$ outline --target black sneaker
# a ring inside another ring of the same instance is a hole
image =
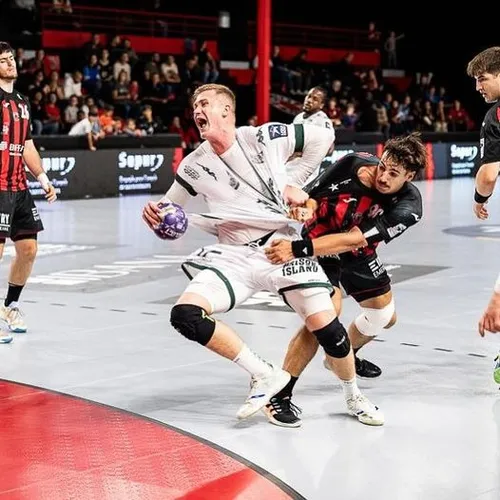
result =
[[[267,405],[263,409],[269,420],[274,425],[286,427],[299,427],[302,423],[298,415],[301,414],[301,409],[294,404],[289,396],[283,398],[274,396]]]
[[[378,366],[373,363],[362,358],[355,357],[355,364],[356,372],[357,376],[364,378],[376,378],[381,375],[382,371]]]

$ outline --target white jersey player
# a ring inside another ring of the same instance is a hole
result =
[[[322,109],[324,108],[326,97],[326,91],[321,87],[312,87],[304,98],[303,107],[303,111],[295,116],[293,122],[295,124],[308,124],[323,128],[331,129],[332,133],[332,142],[326,156],[333,154],[335,142],[335,133],[333,125],[330,119]],[[308,182],[319,174],[320,161],[312,173],[312,174],[308,180]]]
[[[288,207],[304,204],[308,195],[296,186],[302,186],[330,146],[332,138],[330,129],[319,130],[313,126],[271,123],[260,126],[235,128],[235,97],[230,89],[217,83],[200,86],[193,94],[194,119],[204,142],[181,162],[174,182],[164,198],[184,206],[191,196],[202,195],[208,206],[208,214],[190,215],[190,220],[217,236],[219,243],[199,249],[181,266],[192,280],[171,311],[171,324],[184,336],[233,361],[252,375],[250,395],[237,414],[239,418],[248,417],[263,408],[290,380],[290,374],[278,367],[265,361],[250,350],[230,327],[215,319],[210,315],[231,310],[260,290],[280,294],[286,303],[299,314],[324,348],[332,369],[343,382],[348,412],[367,425],[382,425],[382,413],[361,394],[356,384],[354,359],[348,335],[336,316],[330,297],[331,285],[318,263],[309,257],[310,250],[304,247],[304,258],[295,259],[285,265],[271,264],[263,251],[273,240],[286,238],[302,242],[288,217]],[[160,222],[158,203],[149,202],[144,209],[143,218],[151,229]],[[284,164],[295,151],[302,151],[302,156]]]

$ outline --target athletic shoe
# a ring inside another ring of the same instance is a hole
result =
[[[367,425],[376,426],[380,426],[384,424],[384,416],[377,406],[373,405],[363,394],[359,394],[346,400],[347,408],[349,414],[357,417],[360,422]]]
[[[285,387],[291,378],[289,373],[279,368],[273,366],[269,374],[257,376],[252,376],[250,387],[250,392],[245,402],[240,408],[237,413],[238,419],[244,419],[256,413],[264,407],[269,402],[272,397]]]
[[[17,306],[6,306],[2,305],[0,308],[0,320],[4,321],[7,325],[10,331],[16,333],[24,333],[27,331],[27,327],[25,323],[23,318],[23,314]]]
[[[13,336],[12,335],[4,334],[0,334],[0,344],[7,344],[13,341]]]
[[[292,402],[290,396],[283,397],[273,396],[270,401],[263,409],[263,411],[268,418],[269,422],[275,425],[285,427],[301,427],[302,422],[298,415],[301,414],[301,409]]]
[[[356,375],[361,378],[376,378],[381,375],[382,371],[378,366],[371,362],[362,358],[355,357],[355,363]],[[330,367],[326,358],[323,359],[323,364],[326,369],[330,370]]]

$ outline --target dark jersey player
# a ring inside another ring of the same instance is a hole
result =
[[[478,54],[468,63],[467,74],[476,80],[476,88],[487,103],[495,103],[485,115],[480,132],[480,166],[475,179],[475,188],[473,210],[478,219],[485,220],[489,216],[486,205],[495,188],[500,169],[500,47],[491,47]],[[490,300],[479,321],[478,327],[480,335],[484,336],[485,332],[495,333],[500,332],[500,273],[496,281]],[[500,354],[496,359],[496,364],[494,370],[494,377],[497,383],[500,383]]]
[[[404,137],[391,139],[386,144],[381,158],[364,153],[346,155],[328,168],[305,188],[310,197],[305,208],[295,208],[292,215],[299,221],[305,221],[302,240],[291,242],[276,240],[266,252],[269,259],[274,263],[286,262],[297,256],[316,256],[334,286],[333,300],[339,316],[341,305],[341,287],[361,305],[361,313],[350,325],[348,331],[350,342],[355,354],[383,330],[395,324],[396,316],[390,278],[377,255],[377,247],[382,242],[389,243],[422,219],[422,202],[419,190],[411,182],[418,171],[424,168],[427,160],[426,149],[417,132]],[[269,420],[276,425],[296,427],[301,424],[296,407],[291,402],[292,389],[297,379],[316,353],[318,347],[316,339],[303,326],[290,343],[283,367],[293,375],[290,383],[272,399],[266,410]],[[382,371],[374,364],[356,357],[356,369],[358,376],[377,377]]]
[[[56,193],[42,167],[41,160],[31,137],[30,107],[28,99],[14,89],[14,82],[18,76],[13,50],[7,42],[0,42],[0,111],[2,118],[2,126],[0,138],[0,257],[2,256],[6,238],[10,238],[14,242],[15,254],[11,264],[7,294],[4,303],[0,307],[0,320],[4,322],[11,332],[25,333],[27,328],[18,306],[20,294],[30,275],[37,251],[37,233],[43,230],[42,221],[28,189],[24,164],[39,182],[46,193],[46,197],[49,202],[55,201]],[[0,335],[0,343],[9,343],[12,339],[12,335]]]

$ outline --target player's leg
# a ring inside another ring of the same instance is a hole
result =
[[[264,360],[248,347],[231,327],[212,317],[212,314],[229,311],[250,297],[255,291],[246,277],[246,271],[252,269],[252,263],[244,261],[240,254],[237,263],[231,264],[232,254],[217,254],[203,263],[188,264],[183,266],[184,270],[194,278],[171,311],[171,323],[183,336],[204,346],[216,353],[234,362],[249,373],[252,377],[250,393],[245,403],[237,413],[238,418],[245,418],[257,412],[268,402],[270,398],[285,386],[290,379],[290,375],[280,368]],[[195,269],[200,272],[195,275],[191,274]]]
[[[5,344],[9,343],[13,340],[13,336],[4,332],[0,332],[0,344]],[[3,255],[5,243],[6,240],[4,236],[0,237],[0,261],[3,257]]]
[[[357,386],[354,362],[354,357],[347,332],[338,318],[330,297],[331,286],[325,273],[317,263],[308,259],[295,259],[281,268],[270,273],[269,287],[274,286],[276,291],[282,295],[284,299],[303,319],[308,330],[313,333],[324,350],[332,370],[341,381],[349,413],[356,416],[363,423],[371,425],[382,425],[384,421],[383,416],[379,409],[363,396]]]
[[[7,325],[10,330],[17,333],[25,333],[27,329],[23,314],[19,308],[20,296],[32,271],[37,252],[37,233],[43,230],[43,225],[37,209],[29,190],[13,193],[15,201],[12,217],[10,237],[14,243],[15,249],[15,255],[11,262],[8,280],[8,289],[4,303],[0,308],[0,317]]]
[[[348,331],[356,359],[356,371],[358,376],[365,378],[374,378],[380,376],[382,371],[377,365],[363,358],[358,355],[359,350],[381,333],[383,329],[389,328],[396,323],[396,313],[391,288],[391,280],[377,256],[375,254],[371,259],[348,266],[342,272],[342,284],[346,291],[350,295],[357,301],[361,308],[361,312],[349,326]]]
[[[291,379],[285,387],[271,399],[270,403],[266,407],[266,413],[270,421],[277,425],[288,427],[297,427],[301,425],[301,419],[298,417],[301,412],[299,407],[292,403],[293,390],[300,376],[307,366],[317,353],[319,346],[318,338],[312,333],[308,329],[305,325],[302,325],[289,343],[282,367],[286,371],[291,374]],[[334,292],[331,297],[337,316],[340,316],[342,300],[341,291],[336,287],[334,287]]]

